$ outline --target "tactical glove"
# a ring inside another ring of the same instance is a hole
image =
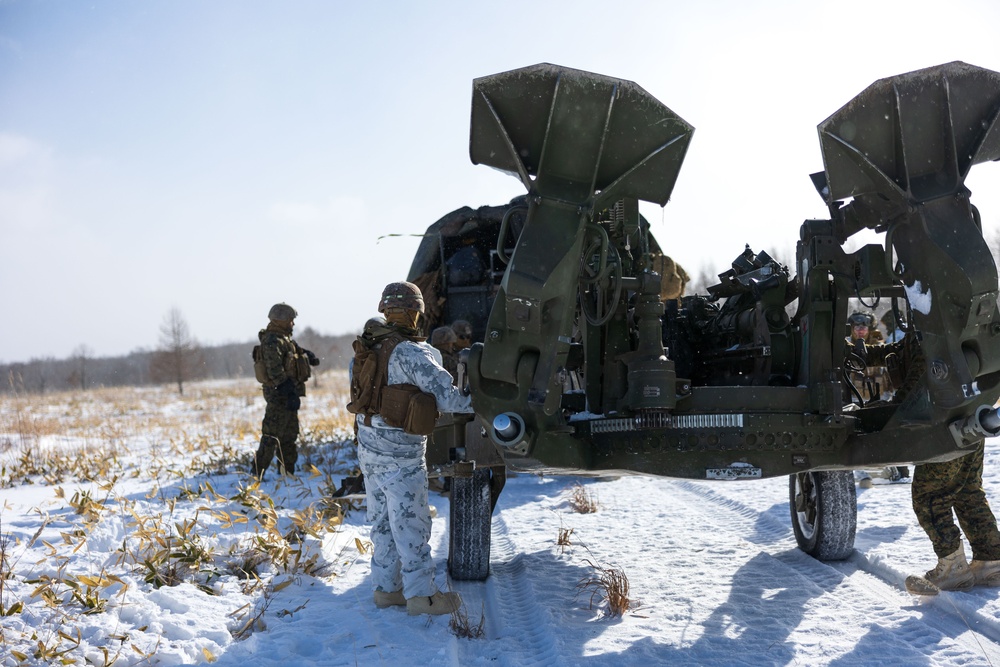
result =
[[[312,351],[308,350],[303,350],[308,359],[311,366],[317,366],[320,364],[320,360]]]

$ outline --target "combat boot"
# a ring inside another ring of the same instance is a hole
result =
[[[423,596],[408,598],[406,601],[407,613],[410,615],[417,615],[426,614],[437,615],[450,614],[458,610],[462,603],[460,595],[456,592],[445,592],[439,591],[430,596]]]
[[[406,606],[408,602],[401,591],[395,591],[389,592],[376,590],[374,593],[374,601],[377,607],[381,609],[387,608],[393,606]]]
[[[970,589],[975,583],[975,576],[968,563],[964,551],[964,545],[960,545],[959,549],[947,556],[939,559],[936,567],[928,572],[922,577],[916,574],[906,577],[905,586],[910,593],[920,595],[935,595],[942,590],[949,591],[962,591]]]
[[[969,564],[969,568],[972,572],[974,576],[975,585],[980,586],[1000,586],[1000,560],[989,560],[991,561],[973,559]]]

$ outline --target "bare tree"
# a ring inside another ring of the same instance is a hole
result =
[[[22,373],[24,388],[38,393],[43,394],[49,389],[50,378],[50,374],[56,360],[51,358],[33,358],[26,364],[24,364]]]
[[[718,283],[718,278],[714,266],[703,263],[698,272],[688,284],[685,290],[685,295],[703,294],[707,294],[707,288]]]
[[[82,390],[86,389],[87,383],[86,376],[88,359],[93,355],[93,350],[85,344],[81,344],[74,351],[71,357],[73,368],[69,376],[68,380],[71,385],[77,386]]]
[[[154,352],[150,366],[150,372],[154,380],[176,382],[179,393],[183,396],[183,384],[196,376],[202,363],[200,348],[191,335],[188,326],[179,309],[173,307],[165,316],[160,328],[159,348]]]

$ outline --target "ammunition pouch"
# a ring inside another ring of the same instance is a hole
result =
[[[286,365],[286,373],[298,382],[303,384],[309,380],[311,376],[311,367],[308,357],[303,353],[295,353],[288,356],[288,362]]]
[[[422,391],[417,386],[410,384],[386,385],[381,391],[380,414],[384,422],[391,427],[400,428],[406,433],[414,435],[428,435],[432,433],[438,416],[436,401],[433,395]]]
[[[255,345],[252,351],[252,357],[255,377],[257,381],[263,384],[269,384],[269,380],[261,351],[261,345]]]

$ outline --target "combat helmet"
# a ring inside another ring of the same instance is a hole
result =
[[[856,311],[849,316],[848,323],[850,326],[863,325],[871,329],[875,329],[875,317],[871,313],[867,313]]]
[[[290,322],[294,320],[297,316],[297,311],[291,306],[283,302],[272,306],[268,314],[268,318],[273,321]]]
[[[472,325],[466,320],[460,319],[454,321],[450,328],[455,332],[457,337],[471,339],[472,333]]]
[[[430,344],[435,347],[445,344],[456,342],[458,338],[454,330],[451,327],[443,326],[434,329],[431,335]]]
[[[368,320],[364,326],[361,338],[371,344],[392,332],[393,330],[382,317],[373,317]]]
[[[383,291],[378,307],[378,312],[383,313],[396,308],[415,311],[424,314],[424,302],[421,291],[415,284],[406,281],[389,283]]]

